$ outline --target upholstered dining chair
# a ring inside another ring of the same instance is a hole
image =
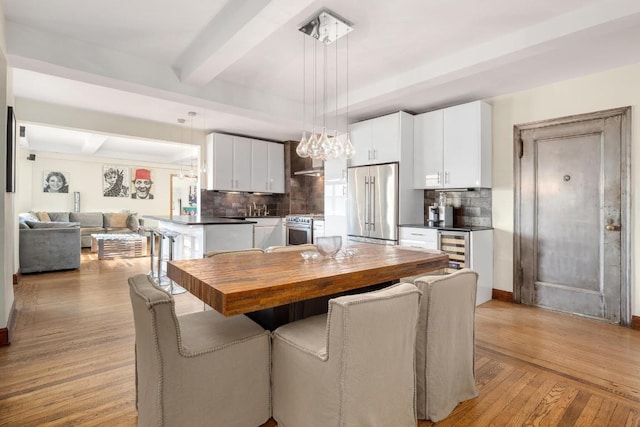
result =
[[[396,248],[401,249],[417,251],[436,254],[442,254],[445,252],[435,249],[431,249],[423,248],[412,246],[401,245],[397,245]],[[414,283],[415,279],[424,276],[424,274],[420,274],[418,275],[408,276],[399,279],[399,283],[400,282]],[[430,276],[446,274],[445,268],[440,270],[434,271],[429,273]]]
[[[272,388],[273,416],[279,426],[288,427],[306,426],[415,426],[417,422],[415,408],[414,343],[420,293],[412,284],[397,284],[378,291],[345,296],[329,300],[329,313],[307,318],[281,326],[272,333]]]
[[[264,253],[264,250],[260,248],[249,248],[247,249],[233,250],[213,251],[207,252],[204,256],[204,258],[208,258],[216,256],[239,255],[252,255]]]
[[[417,413],[419,419],[429,419],[436,422],[446,418],[460,402],[476,397],[478,393],[475,381],[475,334],[474,336],[476,291],[478,274],[469,269],[463,269],[448,275],[418,277],[413,283],[422,293],[417,330],[416,351]]]
[[[270,417],[270,334],[245,316],[241,315],[227,318],[215,311],[203,311],[176,317],[174,299],[170,294],[154,285],[146,275],[137,275],[128,279],[135,326],[136,382],[138,426],[239,426],[254,427],[266,422]]]
[[[314,244],[303,244],[299,245],[279,246],[271,246],[265,249],[265,253],[281,252],[292,251],[317,251],[317,246]]]

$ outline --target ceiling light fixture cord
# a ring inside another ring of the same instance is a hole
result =
[[[306,139],[305,121],[306,121],[306,47],[304,36],[303,40],[303,131],[301,140],[296,149],[297,154],[301,157],[309,157],[322,160],[337,158],[352,158],[354,150],[350,141],[348,123],[348,93],[346,98],[347,102],[346,136],[344,141],[338,137],[339,121],[338,113],[339,63],[338,43],[335,47],[335,132],[330,139],[327,133],[328,93],[330,84],[328,79],[329,67],[329,57],[327,45],[337,41],[341,37],[347,35],[353,29],[351,25],[327,10],[324,10],[312,18],[298,30],[313,38],[314,43],[313,60],[313,96],[312,129],[309,139]],[[323,43],[322,98],[322,132],[318,135],[315,130],[317,115],[317,89],[318,57],[317,42]],[[349,48],[347,39],[347,61],[346,74],[347,82],[346,87],[348,92],[348,60]]]
[[[296,148],[296,152],[300,158],[305,158],[309,156],[309,143],[307,139],[306,132],[306,37],[304,33],[302,33],[303,48],[302,65],[302,85],[303,113],[302,128],[303,130],[300,142],[299,143]]]

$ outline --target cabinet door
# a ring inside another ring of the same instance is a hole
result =
[[[475,187],[479,186],[481,155],[480,151],[481,141],[480,116],[480,101],[449,107],[444,110],[444,158],[445,188],[454,188]]]
[[[371,164],[371,143],[372,133],[371,121],[367,120],[359,123],[352,124],[350,128],[351,141],[355,151],[354,155],[350,162],[350,166],[357,166]]]
[[[234,190],[233,167],[233,137],[229,135],[217,134],[211,134],[207,136],[208,154],[207,152],[209,168],[208,169],[208,188],[211,190]]]
[[[284,193],[285,191],[284,171],[285,167],[284,160],[284,145],[279,143],[267,143],[268,149],[268,191],[274,193]]]
[[[268,167],[269,143],[257,140],[252,140],[251,145],[252,145],[251,156],[251,190],[257,192],[266,192],[270,191],[268,186],[269,174]]]
[[[420,189],[441,188],[443,185],[443,110],[437,110],[418,115],[414,119],[414,188]]]
[[[233,166],[234,190],[237,191],[251,191],[251,147],[252,149],[251,139],[242,137],[233,137]]]
[[[395,162],[400,160],[400,113],[391,114],[370,120],[371,124],[371,164]]]

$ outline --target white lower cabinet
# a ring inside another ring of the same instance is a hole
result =
[[[438,250],[438,230],[436,229],[413,227],[399,227],[399,245],[402,246],[415,247],[420,248]]]
[[[451,273],[463,268],[469,268],[478,273],[476,300],[476,306],[492,299],[493,279],[493,229],[471,231],[446,229],[442,230],[432,228],[401,226],[399,230],[399,246],[440,250],[448,254],[450,267],[444,271]]]
[[[284,245],[283,223],[282,218],[248,218],[252,221],[256,221],[255,229],[254,247],[257,248],[265,249],[270,246],[280,246]]]

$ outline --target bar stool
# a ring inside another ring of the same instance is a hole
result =
[[[171,284],[170,279],[166,275],[166,270],[163,275],[163,262],[167,262],[164,259],[164,245],[165,233],[168,233],[170,230],[162,228],[158,228],[153,231],[158,237],[157,264],[157,268],[155,280],[154,280],[157,285],[167,290],[168,290]]]
[[[157,283],[158,273],[155,269],[155,242],[157,233],[155,228],[151,227],[140,226],[139,230],[140,234],[146,235],[148,233],[150,237],[150,270],[148,275],[152,280]]]
[[[163,236],[168,239],[169,243],[169,256],[168,260],[170,261],[174,259],[175,247],[177,240],[181,235],[180,233],[173,231],[166,231]],[[186,292],[186,289],[178,285],[172,280],[167,277],[169,281],[169,293],[172,295],[182,294],[182,293]],[[166,267],[165,268],[165,278],[166,276]],[[164,265],[166,266],[166,260]]]

